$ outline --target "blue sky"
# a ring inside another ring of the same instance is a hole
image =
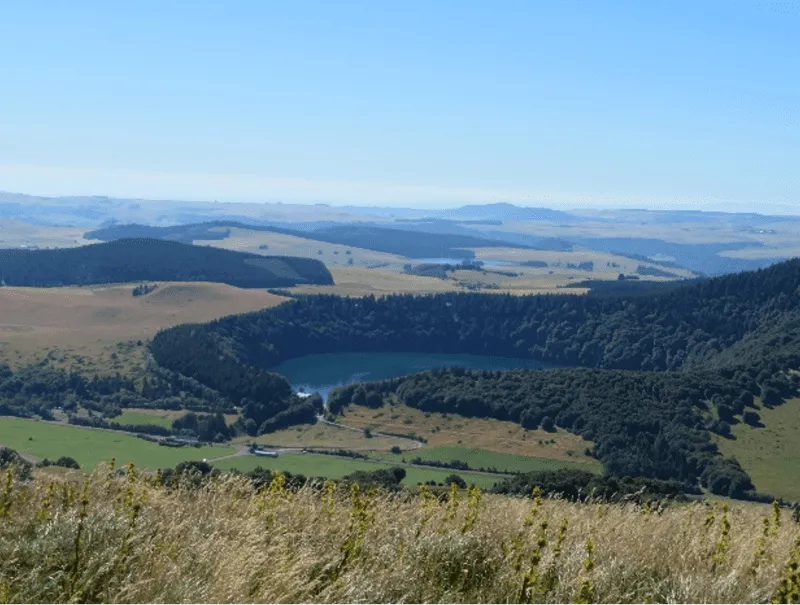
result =
[[[562,207],[667,207],[800,212],[800,3],[795,1],[645,2],[567,1],[284,1],[58,2],[11,0],[0,6],[0,189],[41,194],[96,194],[187,199],[315,201],[433,207],[502,200]]]

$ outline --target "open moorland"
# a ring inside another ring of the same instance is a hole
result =
[[[397,404],[373,409],[354,405],[348,406],[341,416],[341,422],[351,426],[370,429],[374,432],[413,433],[425,439],[429,447],[456,446],[478,450],[486,450],[508,455],[592,464],[596,465],[597,461],[585,455],[585,450],[594,444],[563,430],[546,431],[525,429],[515,422],[484,418],[470,418],[455,414],[427,412]],[[480,466],[493,466],[491,463]]]
[[[139,284],[124,284],[104,286],[53,288],[0,288],[0,355],[3,361],[15,366],[38,362],[49,357],[54,364],[105,373],[127,370],[142,363],[144,343],[160,329],[178,324],[207,321],[229,314],[248,312],[276,305],[286,299],[262,291],[209,283],[158,283],[154,291],[142,296],[132,296],[132,290]]]
[[[349,429],[321,422],[311,424],[303,424],[256,437],[244,436],[237,438],[234,442],[241,443],[248,443],[252,442],[266,447],[277,448],[299,448],[340,449],[360,451],[372,450],[381,451],[389,451],[392,447],[409,448],[409,439],[377,435],[365,436],[364,431],[356,423],[352,423],[353,429]]]

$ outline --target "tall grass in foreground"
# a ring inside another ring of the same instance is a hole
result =
[[[290,492],[279,474],[268,487],[257,491],[245,478],[225,476],[200,487],[162,488],[156,478],[142,478],[131,467],[123,477],[100,468],[84,482],[41,477],[28,484],[18,484],[10,473],[0,479],[0,602],[256,602],[767,602],[800,600],[800,554],[796,540],[800,527],[782,510],[746,504],[718,507],[695,504],[658,511],[637,505],[573,504],[555,500],[509,498],[454,490],[441,500],[423,488],[418,496],[391,494],[325,484]]]

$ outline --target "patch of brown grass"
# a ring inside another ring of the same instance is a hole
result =
[[[89,287],[45,288],[3,287],[0,293],[0,358],[15,366],[36,362],[48,355],[54,364],[63,366],[78,365],[104,373],[130,369],[141,364],[144,350],[137,343],[149,339],[160,329],[183,323],[209,321],[226,315],[247,312],[277,305],[286,299],[258,290],[242,289],[216,283],[161,283],[157,289],[146,296],[134,297],[131,293],[133,286],[129,284]]]
[[[403,405],[385,406],[375,409],[351,405],[346,408],[342,423],[359,428],[369,427],[376,431],[387,431],[395,433],[415,433],[427,439],[430,446],[445,445],[457,445],[503,453],[576,462],[597,462],[584,454],[584,450],[593,445],[579,436],[560,430],[553,433],[540,430],[526,430],[516,423],[484,418],[469,418],[452,414],[428,413]]]
[[[240,443],[252,442],[279,447],[363,450],[389,450],[394,446],[408,448],[408,440],[387,437],[375,436],[368,438],[364,435],[363,431],[353,430],[332,426],[322,423],[305,424],[256,437],[241,437],[234,441]]]
[[[221,240],[196,240],[192,243],[199,245],[207,245],[237,251],[267,255],[294,256],[318,259],[331,268],[339,266],[348,266],[348,261],[352,258],[354,267],[391,263],[399,266],[406,261],[402,256],[339,244],[333,244],[290,235],[237,228],[231,228],[229,237]],[[266,244],[267,248],[260,248]]]
[[[343,267],[329,266],[335,285],[329,286],[299,286],[291,289],[291,292],[311,294],[335,294],[345,296],[358,296],[390,294],[411,292],[416,293],[430,293],[454,291],[461,290],[453,279],[446,280],[407,274],[397,270],[383,268]]]
[[[279,474],[264,491],[255,491],[247,479],[226,476],[196,488],[187,485],[166,489],[134,475],[113,478],[101,469],[82,482],[47,478],[24,486],[0,477],[0,596],[7,602],[320,602],[464,602],[753,603],[781,599],[780,585],[796,591],[798,578],[786,567],[799,529],[785,513],[772,533],[763,531],[763,520],[773,518],[768,507],[738,504],[725,511],[701,504],[669,507],[659,513],[637,505],[573,504],[551,499],[532,505],[531,500],[485,495],[475,489],[464,495],[455,490],[441,502],[423,489],[419,496],[341,489],[332,484],[290,492]]]

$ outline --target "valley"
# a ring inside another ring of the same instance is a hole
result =
[[[219,2],[5,2],[0,13],[0,236],[0,603],[520,603],[719,603],[800,604],[800,85],[800,0],[755,2],[364,2]]]
[[[582,398],[611,378],[585,374],[585,368],[642,372],[623,381],[664,405],[658,389],[711,389],[711,399],[692,403],[708,424],[693,440],[709,433],[722,454],[709,458],[713,466],[734,455],[745,470],[724,466],[730,477],[752,476],[756,489],[778,496],[794,497],[771,472],[774,457],[757,455],[759,439],[774,429],[749,428],[737,418],[741,408],[723,381],[693,374],[682,386],[652,386],[663,369],[704,368],[704,359],[725,358],[727,347],[752,342],[699,319],[679,328],[674,340],[643,352],[631,343],[647,336],[632,315],[623,320],[615,301],[650,284],[675,284],[676,294],[665,289],[661,297],[679,299],[692,289],[698,274],[664,259],[673,246],[720,251],[725,258],[769,258],[768,250],[790,250],[776,232],[794,224],[781,221],[746,236],[734,225],[697,229],[689,222],[665,223],[666,248],[651,257],[607,251],[626,238],[604,218],[575,216],[559,223],[470,219],[383,218],[372,223],[327,223],[308,228],[298,223],[262,226],[223,221],[171,227],[115,226],[65,240],[76,233],[45,226],[27,230],[23,253],[52,253],[35,248],[57,242],[68,248],[100,239],[125,251],[136,241],[181,252],[187,275],[205,275],[216,250],[243,264],[239,274],[218,263],[203,281],[148,280],[41,288],[6,286],[0,289],[0,360],[26,377],[49,371],[47,381],[73,380],[67,375],[121,377],[121,386],[101,387],[87,399],[55,415],[90,427],[139,427],[159,436],[178,430],[243,446],[252,443],[282,451],[279,462],[240,455],[222,461],[232,467],[276,466],[303,474],[317,462],[338,478],[353,470],[403,465],[419,473],[411,458],[435,464],[469,460],[465,474],[482,467],[517,473],[559,468],[609,472],[618,453],[608,449],[585,409],[574,415],[575,395],[563,390],[574,383]],[[278,279],[298,278],[291,258],[306,259],[312,272],[324,266],[331,283],[292,285],[270,290],[209,282],[208,278],[244,285],[262,269]],[[549,407],[532,396],[505,392],[502,379],[519,380],[540,375],[554,402]],[[412,394],[428,377],[449,382],[436,404]],[[200,324],[180,350],[192,352],[193,359],[179,359],[168,338],[184,339],[182,326]],[[656,215],[644,216],[636,231],[642,242],[657,242],[649,225],[660,224]],[[713,489],[708,479],[700,480],[710,491],[746,489],[748,479],[726,479]],[[788,427],[779,406],[761,414],[773,427]],[[219,436],[197,427],[215,415],[226,428]],[[485,392],[477,397],[463,392],[465,382],[480,377]],[[333,395],[333,409],[324,410],[311,394]],[[626,345],[616,342],[625,323],[636,334]],[[794,387],[777,373],[770,379],[786,394]],[[593,300],[600,283],[613,287],[599,299],[578,303],[583,294]],[[731,438],[717,437],[719,422],[732,424]],[[339,455],[302,454],[303,449],[340,450]],[[641,462],[625,461],[625,472],[642,473]],[[708,334],[706,342],[696,334],[686,343],[692,325]],[[306,333],[304,313],[319,325]],[[733,415],[712,411],[719,405],[733,407]],[[119,240],[116,235],[163,239]],[[153,356],[161,374],[151,379]],[[206,334],[206,322],[219,319],[214,329]],[[423,469],[442,480],[442,469]],[[364,458],[350,458],[345,452],[365,452]],[[481,485],[493,484],[497,477],[486,475]],[[179,384],[168,376],[175,371],[183,377]],[[636,216],[628,215],[622,223],[633,226]],[[240,373],[239,386],[225,382]],[[602,242],[597,249],[584,247],[593,241]],[[414,234],[424,235],[415,249]],[[653,456],[638,450],[633,456]]]

